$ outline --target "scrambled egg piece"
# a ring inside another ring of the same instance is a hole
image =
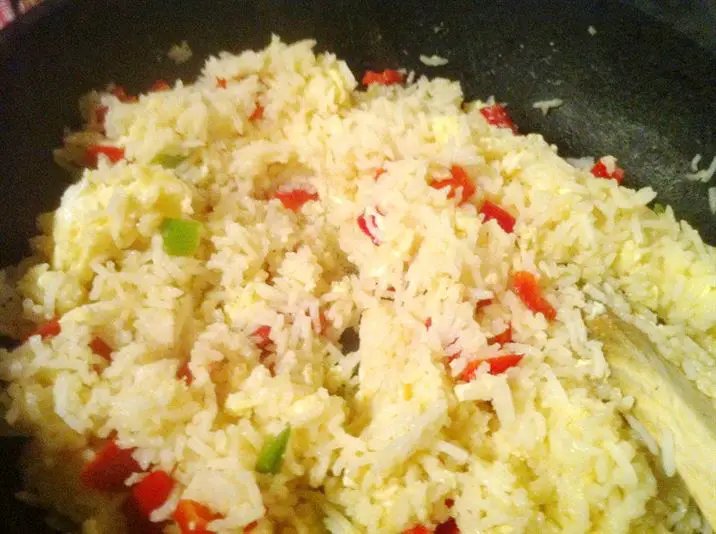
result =
[[[52,232],[52,268],[77,277],[85,283],[93,276],[90,262],[94,259],[113,259],[122,249],[144,247],[158,230],[164,218],[191,214],[192,193],[190,188],[170,171],[156,166],[120,165],[86,172],[79,182],[67,189],[55,214]]]
[[[434,118],[431,122],[432,131],[436,141],[441,144],[447,144],[450,139],[456,137],[460,129],[457,116],[442,116]]]

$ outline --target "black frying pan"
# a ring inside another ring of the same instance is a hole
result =
[[[675,1],[630,0],[648,10],[661,7],[662,23],[623,2],[591,0],[463,0],[436,2],[428,0],[390,1],[304,0],[142,0],[138,1],[48,0],[0,36],[0,266],[15,262],[27,253],[27,239],[35,234],[35,215],[54,207],[69,178],[52,164],[51,149],[60,144],[64,126],[78,126],[77,98],[86,91],[116,80],[134,93],[145,90],[157,79],[192,79],[209,53],[264,47],[273,31],[288,41],[308,37],[317,38],[320,49],[329,49],[346,58],[356,74],[367,68],[404,67],[460,80],[468,98],[494,96],[510,104],[510,112],[523,132],[540,131],[567,156],[615,154],[627,171],[626,186],[651,186],[659,192],[659,202],[673,205],[678,216],[693,224],[709,243],[716,244],[716,217],[708,211],[707,186],[683,180],[692,156],[702,152],[707,163],[716,153],[716,8],[713,0]],[[14,464],[21,443],[17,439],[0,442],[0,510],[3,533],[43,533],[41,514],[18,505],[11,496],[20,487]],[[188,39],[195,57],[180,67],[165,58],[169,46]],[[565,105],[544,118],[530,103],[555,97],[565,100]],[[431,70],[418,61],[419,54],[447,56],[449,65]],[[598,29],[595,37],[586,32],[590,25]],[[673,27],[689,32],[689,38]]]

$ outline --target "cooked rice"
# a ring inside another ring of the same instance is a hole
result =
[[[675,475],[676,471],[674,456],[674,437],[671,431],[665,428],[661,432],[661,451],[662,465],[666,476],[671,477]]]
[[[589,171],[594,167],[595,163],[595,158],[591,157],[583,157],[581,158],[564,158],[568,163],[576,168],[581,170],[585,170]]]
[[[419,58],[421,62],[427,66],[433,67],[442,66],[448,64],[448,59],[435,55],[430,56],[424,55],[420,55]]]
[[[656,195],[651,189],[631,190],[569,165],[540,135],[520,135],[487,124],[478,101],[465,107],[459,83],[422,77],[410,85],[376,86],[360,91],[350,69],[332,54],[313,55],[311,40],[285,45],[275,37],[265,51],[210,57],[196,83],[144,95],[131,104],[104,93],[107,143],[125,148],[126,160],[112,165],[104,159],[64,193],[61,205],[16,278],[25,319],[37,324],[61,316],[61,333],[45,340],[37,336],[0,356],[0,377],[9,383],[5,395],[8,422],[35,436],[23,459],[26,488],[39,502],[82,524],[86,533],[123,532],[122,495],[107,495],[83,489],[77,476],[99,439],[111,436],[146,469],[169,471],[178,484],[171,499],[193,499],[222,516],[209,525],[214,531],[235,533],[257,520],[256,532],[396,533],[418,524],[431,527],[453,516],[462,532],[695,532],[705,524],[677,476],[669,481],[620,415],[631,404],[607,384],[608,368],[599,343],[590,337],[583,318],[607,307],[645,332],[668,359],[691,370],[700,390],[716,397],[714,365],[716,312],[716,252],[669,209],[658,215],[646,206]],[[167,256],[159,229],[165,217],[192,218],[203,223],[202,243],[194,257]],[[528,311],[510,288],[511,272],[533,271],[558,314],[555,322]],[[281,471],[273,476],[255,473],[256,459],[264,441],[288,425],[293,428]],[[429,182],[446,176],[452,165],[461,165],[478,185],[475,200],[461,205]],[[469,362],[508,353],[525,355],[519,365],[495,376],[484,362],[467,384],[458,378]],[[483,220],[476,208],[487,197],[518,217],[514,234]],[[271,196],[293,186],[319,194],[295,214]],[[273,351],[266,362],[253,334],[259,326],[270,326]],[[349,326],[359,332],[360,348],[344,356],[338,341]],[[99,334],[114,350],[108,364],[87,346]],[[515,340],[503,347],[487,342],[511,324]],[[184,158],[172,169],[152,162],[165,153]],[[177,377],[178,367],[189,358],[192,383]],[[355,223],[362,213],[379,247]],[[171,501],[152,518],[169,517]],[[264,117],[251,120],[259,103]],[[474,311],[488,297],[494,303]],[[329,327],[321,333],[321,312]],[[460,354],[447,366],[445,355]]]
[[[702,154],[696,154],[692,159],[690,163],[690,168],[692,172],[697,172],[699,163],[702,158]]]
[[[691,181],[699,181],[704,183],[708,183],[716,173],[716,155],[712,160],[710,164],[707,168],[699,170],[698,167],[698,163],[701,159],[701,155],[697,154],[692,161],[690,166],[693,172],[686,174],[686,178]]]
[[[533,108],[538,109],[544,114],[542,115],[546,115],[551,111],[549,110],[555,109],[563,105],[563,99],[555,98],[551,99],[534,102],[532,105]]]
[[[194,55],[187,41],[184,40],[180,43],[172,45],[167,53],[167,57],[171,60],[177,64],[181,64],[187,62]]]
[[[637,418],[630,414],[625,414],[624,417],[629,425],[637,434],[640,440],[642,440],[651,454],[655,456],[659,455],[659,447],[656,441],[644,426]]]

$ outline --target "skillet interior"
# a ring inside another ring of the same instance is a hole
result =
[[[133,93],[146,90],[156,78],[191,80],[207,55],[223,49],[234,51],[265,46],[272,31],[288,41],[308,37],[317,38],[320,49],[328,49],[347,59],[356,74],[364,69],[402,66],[431,76],[440,75],[461,80],[467,98],[494,96],[510,104],[510,113],[523,132],[540,131],[567,156],[615,154],[628,172],[627,185],[634,187],[650,185],[659,192],[659,202],[673,204],[678,215],[697,227],[707,241],[716,245],[716,220],[709,210],[705,185],[682,180],[692,156],[701,152],[707,162],[716,154],[716,41],[701,37],[699,45],[625,4],[590,1],[493,0],[409,1],[277,0],[195,2],[190,0],[132,2],[80,0],[50,0],[0,36],[0,178],[4,190],[0,198],[0,266],[15,262],[27,253],[26,240],[35,234],[35,215],[55,207],[69,177],[51,163],[51,149],[59,145],[64,127],[77,125],[77,96],[115,80]],[[21,440],[0,440],[0,512],[4,514],[6,532],[43,532],[41,515],[17,505],[11,494],[19,488],[14,464]],[[180,67],[165,58],[169,45],[188,39],[195,56]],[[544,118],[530,103],[558,96],[566,103]],[[447,56],[449,65],[429,69],[418,61],[419,54]],[[586,30],[591,24],[599,31],[593,38]]]

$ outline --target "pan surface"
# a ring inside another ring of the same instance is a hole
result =
[[[52,163],[51,150],[60,144],[64,127],[78,125],[77,99],[82,93],[115,81],[134,93],[144,91],[158,78],[192,80],[207,55],[223,49],[232,51],[263,47],[274,32],[287,41],[310,37],[317,39],[319,48],[330,50],[347,60],[356,74],[367,68],[403,67],[432,76],[443,76],[461,80],[467,98],[494,96],[510,105],[510,112],[522,132],[541,132],[568,157],[616,155],[627,172],[626,186],[651,186],[659,193],[658,202],[673,205],[678,216],[690,222],[709,243],[716,244],[716,218],[708,208],[707,185],[684,180],[692,157],[701,152],[707,164],[716,152],[716,43],[703,31],[698,43],[628,5],[616,2],[560,0],[424,1],[269,0],[196,2],[188,0],[129,2],[49,1],[0,35],[0,262],[2,266],[18,261],[27,253],[27,240],[36,233],[35,216],[55,207],[70,178]],[[14,464],[20,447],[19,439],[0,442],[0,511],[4,517],[4,532],[30,533],[43,532],[41,514],[17,505],[11,494],[20,488]],[[187,39],[195,55],[188,63],[178,66],[165,57],[170,45]],[[565,105],[545,116],[531,105],[536,101],[560,97]],[[450,60],[445,67],[429,68],[419,62],[419,54],[437,54]]]

